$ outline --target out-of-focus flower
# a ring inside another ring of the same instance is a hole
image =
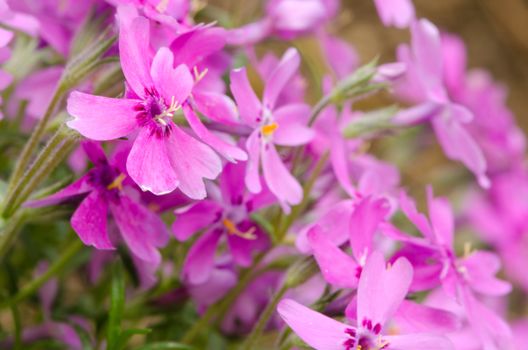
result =
[[[394,26],[400,28],[404,28],[409,26],[415,18],[415,10],[413,5],[412,0],[374,0],[375,5],[379,16],[385,26]]]
[[[123,185],[126,175],[123,171],[108,161],[103,150],[98,144],[88,142],[83,145],[89,158],[95,166],[85,175],[70,185],[58,192],[46,198],[28,203],[29,206],[35,207],[55,204],[81,197],[85,197],[71,218],[71,225],[83,243],[105,250],[116,249],[108,234],[107,221],[108,210],[110,210],[123,239],[134,255],[143,260],[159,265],[161,257],[157,248],[165,245],[169,237],[167,228],[159,216],[149,210],[134,199],[134,195],[124,190]]]
[[[194,234],[206,228],[208,230],[194,243],[188,254],[184,263],[183,272],[184,279],[192,284],[202,284],[209,279],[215,263],[215,252],[224,237],[234,263],[246,267],[251,264],[253,252],[264,249],[269,243],[268,237],[256,223],[252,221],[249,214],[273,203],[274,198],[266,189],[257,195],[247,193],[243,185],[244,171],[244,165],[227,164],[219,180],[220,189],[210,190],[210,199],[201,201],[176,211],[176,220],[172,227],[176,238],[183,241],[188,239]]]
[[[430,121],[439,142],[448,157],[461,162],[474,174],[482,187],[489,187],[490,183],[486,175],[486,161],[478,145],[464,125],[472,122],[473,114],[465,107],[450,100],[444,84],[444,63],[442,57],[441,39],[438,29],[429,21],[423,19],[414,22],[411,27],[412,41],[411,48],[404,44],[398,48],[398,59],[406,65],[406,76],[396,87],[399,94],[410,101],[418,103],[417,106],[401,111],[393,118],[393,122],[399,125],[408,125],[425,121]]]
[[[276,107],[276,101],[279,96],[299,67],[300,59],[298,52],[294,49],[289,49],[283,56],[280,62],[267,81],[262,102],[256,96],[249,82],[244,68],[236,70],[231,73],[231,89],[236,100],[243,123],[254,128],[246,143],[249,157],[245,180],[246,185],[251,192],[258,193],[262,190],[259,173],[261,164],[265,181],[270,191],[278,198],[285,211],[292,205],[299,204],[302,199],[302,188],[295,178],[291,175],[281,159],[274,144],[285,146],[297,146],[305,144],[310,141],[313,136],[313,131],[306,126],[310,113],[310,106],[300,103]]]
[[[270,36],[274,35],[287,40],[293,39],[298,36],[314,32],[335,16],[339,7],[339,1],[333,0],[269,0],[266,5],[266,13],[265,17],[255,22],[233,30],[229,30],[228,43],[232,45],[252,45]]]
[[[288,299],[281,301],[278,307],[279,314],[301,339],[317,350],[344,349],[348,350],[357,349],[416,349],[417,344],[420,348],[437,349],[453,349],[452,343],[444,337],[432,334],[422,333],[388,335],[387,325],[406,296],[412,280],[413,270],[411,264],[404,258],[399,259],[387,268],[382,254],[376,251],[369,256],[359,280],[357,299],[356,326],[345,324],[318,313],[292,300]]]

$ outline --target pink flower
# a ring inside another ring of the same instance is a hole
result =
[[[196,199],[204,198],[206,194],[203,179],[215,179],[220,172],[222,165],[220,160],[213,150],[184,131],[173,122],[172,117],[187,99],[192,91],[194,80],[189,69],[184,63],[174,68],[174,56],[168,48],[160,48],[151,61],[149,45],[149,24],[146,18],[132,16],[129,9],[120,8],[118,15],[120,22],[120,30],[119,45],[122,69],[125,75],[128,89],[127,98],[119,99],[91,95],[79,92],[73,92],[68,99],[68,112],[76,118],[67,125],[87,137],[96,140],[112,140],[129,135],[137,131],[137,136],[127,161],[127,170],[131,178],[145,191],[150,191],[159,195],[171,192],[177,188],[190,197]],[[112,118],[107,117],[111,110]]]
[[[191,284],[202,284],[210,278],[215,262],[215,252],[224,239],[235,263],[246,268],[251,264],[253,252],[265,249],[269,244],[269,240],[258,224],[252,221],[249,214],[273,203],[274,197],[267,191],[263,191],[257,195],[247,193],[242,183],[244,175],[244,166],[237,164],[227,164],[219,180],[220,189],[214,188],[210,190],[210,199],[201,201],[176,211],[176,220],[171,228],[178,240],[185,241],[201,230],[206,229],[206,231],[191,247],[185,260],[183,268],[183,278]]]
[[[374,0],[378,14],[380,18],[385,26],[394,26],[400,28],[404,28],[409,26],[415,18],[415,10],[411,0]]]
[[[298,52],[294,49],[289,49],[283,56],[280,62],[272,73],[267,81],[262,102],[258,99],[250,85],[244,68],[234,70],[231,74],[231,89],[237,103],[243,123],[255,129],[246,141],[246,147],[249,154],[249,159],[246,171],[245,183],[250,192],[259,193],[262,189],[259,175],[261,165],[265,181],[269,189],[278,199],[285,210],[291,205],[299,204],[302,199],[302,188],[295,178],[289,172],[276,149],[275,144],[283,146],[297,146],[305,144],[310,141],[313,136],[313,131],[304,125],[308,122],[311,107],[302,103],[290,104],[283,106],[277,107],[276,102],[279,96],[299,67],[300,59]]]
[[[397,259],[391,267],[386,267],[383,255],[375,250],[370,256],[366,263],[359,282],[357,296],[356,325],[354,326],[339,322],[316,312],[290,299],[282,300],[278,307],[278,312],[283,319],[303,341],[317,350],[382,350],[430,349],[453,349],[451,342],[442,336],[426,333],[419,333],[395,335],[387,335],[387,325],[406,296],[412,280],[413,272],[412,265],[404,258]]]
[[[429,21],[423,19],[413,23],[411,28],[412,44],[410,48],[405,45],[398,47],[398,59],[407,66],[407,73],[404,81],[397,86],[398,93],[411,101],[419,104],[415,107],[402,111],[393,119],[395,123],[407,125],[429,120],[446,155],[451,159],[460,161],[474,174],[482,187],[489,187],[489,180],[486,176],[486,161],[477,143],[466,129],[465,124],[472,122],[473,114],[465,107],[452,102],[449,98],[444,84],[442,51],[440,35],[438,29]]]
[[[58,192],[44,199],[31,202],[27,205],[33,207],[50,205],[81,197],[83,199],[71,218],[71,225],[84,244],[93,246],[98,249],[107,250],[116,249],[108,233],[107,215],[110,211],[124,240],[134,255],[142,260],[158,265],[161,260],[161,256],[157,249],[167,243],[169,236],[165,225],[159,217],[134,199],[128,192],[123,190],[122,184],[126,176],[119,168],[108,162],[101,145],[89,142],[83,145],[88,156],[95,166],[85,175],[70,185]]]
[[[265,17],[255,22],[230,31],[228,38],[229,45],[253,45],[269,36],[274,35],[286,40],[293,39],[298,36],[314,32],[335,16],[339,7],[339,2],[335,0],[268,0],[266,6],[266,13]]]

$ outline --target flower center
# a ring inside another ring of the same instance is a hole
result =
[[[229,234],[235,235],[242,238],[250,240],[254,240],[257,238],[254,232],[255,232],[256,228],[254,226],[250,227],[247,231],[243,232],[238,229],[236,224],[232,221],[226,218],[222,220],[222,223],[227,230]]]
[[[380,334],[381,330],[381,325],[378,323],[373,325],[371,320],[363,319],[360,329],[348,328],[345,331],[349,338],[343,343],[344,350],[383,350],[388,348],[389,344],[386,340],[384,340]]]
[[[150,89],[145,89],[146,98],[134,108],[138,111],[136,118],[140,126],[149,126],[154,129],[156,133],[163,134],[170,131],[172,122],[173,115],[182,106],[175,100],[174,96],[172,97],[169,106],[154,88]]]
[[[267,137],[271,136],[277,130],[279,126],[278,123],[274,122],[270,123],[261,127],[261,130],[264,136]]]

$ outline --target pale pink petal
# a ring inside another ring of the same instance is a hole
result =
[[[194,67],[204,59],[216,52],[220,51],[224,47],[226,40],[226,29],[219,27],[198,27],[198,28],[188,31],[180,35],[171,43],[170,48],[173,51],[175,59],[175,65],[185,64],[191,69]]]
[[[127,160],[126,166],[128,174],[140,187],[144,191],[149,191],[157,195],[169,193],[175,190],[179,184],[179,178],[171,164],[166,138],[158,134],[148,127],[143,127],[140,131],[133,145]]]
[[[277,309],[279,314],[292,330],[307,344],[317,350],[344,350],[344,342],[350,337],[345,333],[350,327],[312,310],[290,299],[284,299],[279,304]]]
[[[215,251],[222,233],[222,229],[213,229],[200,237],[192,246],[185,260],[183,270],[183,278],[191,284],[200,284],[206,282],[209,278],[214,265]]]
[[[466,278],[471,288],[478,292],[486,295],[497,296],[508,294],[512,288],[511,284],[496,278],[495,275],[500,268],[501,263],[499,257],[491,252],[479,251],[475,251],[461,261],[466,270]]]
[[[247,160],[247,153],[235,145],[231,144],[219,137],[209,131],[196,115],[189,105],[184,105],[183,110],[186,118],[191,128],[202,141],[210,146],[224,157],[231,162],[235,162],[238,160]]]
[[[401,304],[396,313],[392,319],[400,333],[428,333],[443,334],[455,331],[461,328],[462,324],[462,319],[455,314],[445,310],[424,305],[412,301],[404,300]]]
[[[205,91],[196,91],[199,89],[193,89],[193,99],[198,110],[207,117],[212,120],[223,124],[234,125],[239,124],[236,105],[234,103],[229,97],[221,93]]]
[[[426,238],[432,240],[434,239],[431,226],[428,221],[426,216],[418,212],[415,202],[403,191],[401,191],[399,201],[400,207],[406,216]]]
[[[174,125],[170,135],[167,139],[167,147],[169,151],[170,162],[180,182],[179,189],[190,198],[195,199],[202,199],[206,197],[205,185],[203,179],[215,179],[220,173],[222,169],[222,164],[220,159],[214,151],[208,146],[200,142],[183,131]]]
[[[153,60],[151,68],[151,74],[153,82],[158,90],[164,98],[167,105],[174,103],[180,104],[188,98],[193,88],[194,80],[188,68],[184,63],[174,68],[173,63],[173,54],[168,48],[162,47],[157,52]]]
[[[157,265],[161,262],[161,256],[156,247],[164,246],[168,239],[168,233],[163,223],[159,217],[154,221],[154,214],[144,207],[136,203],[126,196],[120,196],[118,203],[110,202],[110,208],[114,218],[123,238],[127,245],[134,255],[141,259]]]
[[[150,41],[150,27],[148,19],[144,17],[139,17],[136,10],[127,6],[119,6],[117,12],[117,16],[119,24],[119,49],[121,66],[127,82],[134,92],[140,97],[144,97],[145,93],[145,88],[150,88],[154,85],[150,75],[150,67],[151,55],[149,43]]]
[[[350,218],[349,230],[350,242],[354,255],[358,262],[362,262],[367,257],[371,250],[374,236],[380,223],[390,211],[390,203],[384,198],[375,199],[371,197],[366,197],[359,202]]]
[[[300,64],[300,58],[299,54],[295,48],[290,48],[285,52],[277,66],[266,81],[266,86],[264,92],[264,97],[263,99],[265,107],[271,110],[275,107],[275,103],[279,95],[290,80],[291,80],[298,69]]]
[[[279,127],[276,130],[273,135],[273,142],[279,145],[290,146],[297,146],[305,144],[312,140],[314,136],[314,131],[307,126],[310,115],[311,107],[305,104],[289,104],[274,111],[273,115]]]
[[[67,112],[75,118],[67,122],[68,126],[88,138],[99,141],[110,140],[126,136],[136,129],[137,125],[136,121],[134,108],[141,101],[129,99],[118,99],[91,95],[77,91],[70,93],[67,104]]]
[[[255,130],[249,137],[246,142],[246,147],[249,157],[246,168],[245,184],[249,191],[253,193],[257,193],[261,192],[262,188],[260,180],[259,170],[260,166],[260,162],[261,144],[259,136],[260,132],[259,130]]]
[[[371,320],[374,325],[378,323],[383,326],[392,316],[396,311],[407,294],[412,280],[413,268],[406,258],[400,258],[390,267],[386,269],[384,257],[380,252],[374,251],[369,256],[361,274],[358,287],[358,322],[362,322],[365,319]]]
[[[409,26],[414,19],[415,15],[414,7],[411,0],[374,0],[378,14],[381,20],[385,26],[394,26],[400,28],[404,28]]]
[[[276,195],[279,200],[287,205],[295,205],[300,203],[303,196],[303,190],[299,183],[292,175],[286,167],[283,162],[273,144],[267,144],[264,148],[262,156],[262,167],[265,180],[271,192]]]
[[[453,246],[454,226],[454,216],[448,200],[444,198],[434,198],[433,195],[432,189],[429,185],[427,189],[428,209],[432,227],[438,243],[443,245],[449,249]]]
[[[329,65],[333,70],[338,79],[344,78],[358,67],[360,60],[359,56],[354,47],[344,40],[328,35],[324,35],[321,39],[322,48],[324,49],[325,57]]]
[[[230,75],[230,88],[237,104],[241,119],[247,124],[251,126],[256,125],[260,116],[262,107],[260,101],[255,94],[254,91],[249,82],[245,68],[238,68],[240,69],[233,70]]]
[[[387,349],[394,350],[454,350],[455,348],[451,341],[447,338],[439,335],[427,334],[410,334],[408,335],[384,336],[383,339],[387,341],[389,345]]]
[[[332,242],[327,238],[319,226],[315,225],[308,233],[307,236],[312,249],[313,254],[317,262],[325,280],[330,284],[340,288],[356,288],[358,281],[358,269],[359,265],[349,256],[342,251]]]
[[[432,124],[438,140],[445,153],[450,159],[457,160],[463,163],[469,170],[473,172],[482,187],[486,188],[490,186],[489,180],[486,176],[486,161],[480,148],[473,138],[459,121],[453,118],[444,118],[440,116],[433,119]]]
[[[175,210],[176,219],[171,227],[176,238],[181,241],[185,241],[195,233],[205,228],[213,223],[221,217],[222,211],[222,207],[214,201],[208,200],[202,200],[182,210]]]
[[[114,247],[108,236],[107,229],[107,221],[108,205],[103,196],[103,193],[99,191],[92,191],[81,203],[74,213],[71,219],[71,223],[72,227],[84,244],[93,246],[98,249],[114,249]]]
[[[443,85],[443,67],[441,41],[439,31],[432,23],[425,19],[422,19],[413,23],[411,27],[412,39],[412,48],[414,56],[421,79],[426,89],[427,96],[433,101],[439,103],[443,103],[447,102],[447,94]]]

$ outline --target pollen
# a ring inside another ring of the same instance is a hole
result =
[[[254,240],[258,237],[254,234],[255,230],[255,227],[252,227],[248,230],[244,232],[240,231],[236,226],[234,222],[228,219],[223,219],[222,222],[226,229],[227,229],[228,233],[242,238],[250,240]]]
[[[122,173],[114,179],[112,183],[107,186],[107,189],[110,190],[116,189],[121,190],[123,189],[123,181],[125,180],[126,176],[126,175]]]
[[[156,7],[156,10],[160,13],[164,13],[167,9],[169,1],[170,0],[160,0],[160,1]]]
[[[208,72],[208,70],[206,67],[203,71],[199,72],[197,67],[195,65],[193,68],[193,72],[195,79],[195,83],[196,83],[203,79]]]
[[[275,122],[273,122],[273,123],[262,126],[262,132],[265,137],[272,135],[278,128],[280,126]]]

